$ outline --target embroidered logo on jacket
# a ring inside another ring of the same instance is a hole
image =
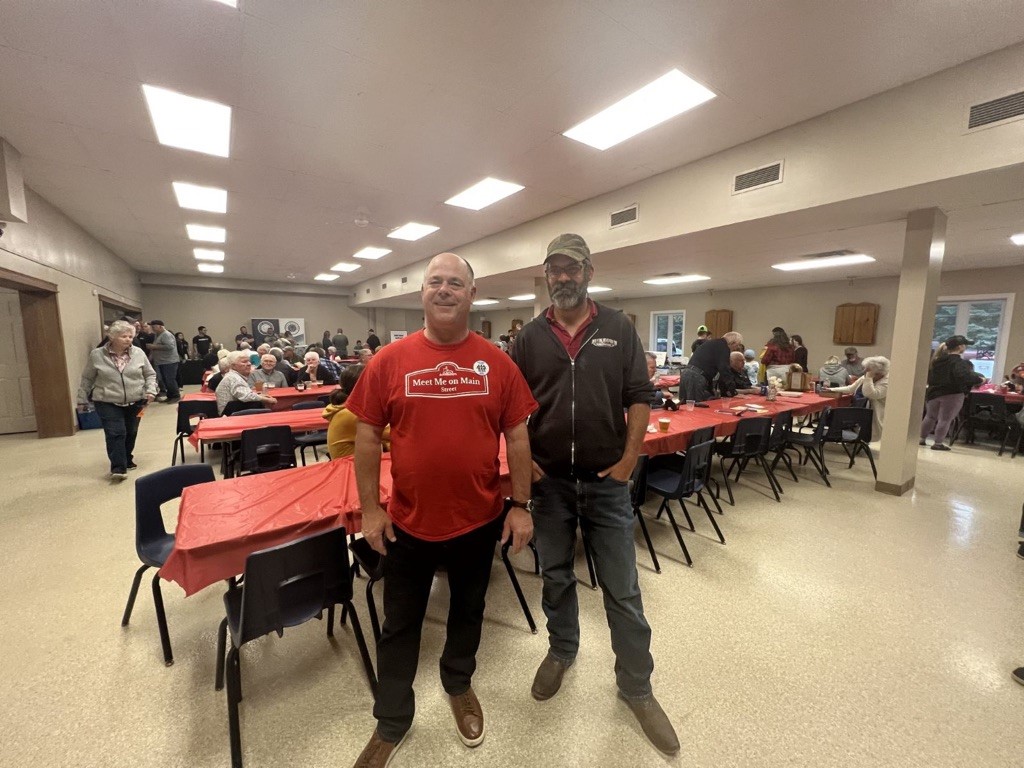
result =
[[[593,346],[607,348],[612,348],[616,347],[618,343],[617,340],[601,337],[603,338],[596,338],[592,339],[591,343]]]
[[[405,375],[405,393],[407,397],[443,398],[464,397],[487,395],[489,391],[489,383],[486,372],[480,373],[470,368],[460,367],[452,362],[446,361],[438,364],[435,368],[415,371]],[[479,361],[476,366],[480,370]]]

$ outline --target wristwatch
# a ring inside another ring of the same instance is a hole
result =
[[[515,507],[523,509],[532,514],[534,512],[535,506],[533,500],[529,499],[524,502],[516,500],[510,497],[508,501],[511,507]]]

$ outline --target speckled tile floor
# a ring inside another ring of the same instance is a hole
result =
[[[544,635],[530,635],[500,564],[494,569],[476,685],[488,719],[488,739],[473,751],[458,742],[436,672],[448,589],[440,578],[424,634],[415,727],[393,766],[648,765],[728,766],[1024,766],[1024,691],[1008,674],[1024,661],[1024,562],[1015,557],[1024,464],[981,447],[958,448],[950,454],[922,450],[916,492],[899,500],[873,492],[867,464],[848,471],[836,460],[831,491],[805,469],[798,484],[784,479],[785,503],[776,504],[750,475],[721,521],[728,543],[724,548],[705,534],[686,537],[696,565],[685,568],[668,525],[650,524],[664,572],[655,575],[638,537],[641,586],[654,633],[655,691],[676,725],[684,749],[670,761],[650,747],[615,692],[607,628],[598,593],[582,590],[583,650],[560,695],[541,705],[529,698],[530,681],[546,647]],[[227,766],[229,761],[225,696],[214,692],[215,632],[223,608],[219,586],[186,599],[174,584],[163,589],[177,663],[163,667],[150,594],[143,585],[130,628],[118,624],[134,569],[132,483],[113,486],[106,479],[101,432],[89,431],[68,439],[40,441],[31,436],[0,437],[4,489],[0,507],[0,662],[1,766]],[[350,766],[372,731],[371,700],[349,629],[328,642],[320,622],[248,645],[243,654],[243,741],[247,765]],[[144,417],[137,456],[141,473],[168,466],[174,408],[157,405]],[[528,573],[529,559],[520,555],[521,581],[537,617],[541,617],[539,579]],[[356,600],[369,633],[359,586]]]

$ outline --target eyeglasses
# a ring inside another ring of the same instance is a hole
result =
[[[552,264],[545,265],[545,271],[547,275],[555,277],[565,276],[574,279],[580,276],[584,270],[584,266],[579,263],[574,263],[563,266],[559,266]]]

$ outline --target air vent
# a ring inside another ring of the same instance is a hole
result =
[[[629,224],[634,223],[638,220],[638,207],[635,203],[630,206],[610,214],[610,228],[613,228]]]
[[[401,279],[401,283],[405,285],[408,281],[408,277],[407,276],[403,276]]]
[[[749,191],[782,182],[782,160],[774,163],[744,172],[736,176],[734,180],[732,193],[735,194]]]
[[[369,295],[371,291],[371,289],[367,288],[365,290],[365,294]]]
[[[1024,92],[1019,92],[1011,95],[972,106],[970,109],[968,129],[972,129],[993,124],[1005,120],[1024,115]]]
[[[381,289],[383,290],[387,288],[387,283],[382,283],[381,285]]]

